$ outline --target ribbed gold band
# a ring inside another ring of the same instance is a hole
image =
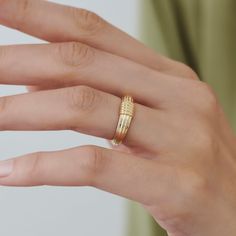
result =
[[[127,95],[123,97],[122,100],[120,108],[120,114],[118,123],[114,137],[112,141],[113,146],[114,145],[120,145],[126,136],[128,131],[131,124],[132,119],[134,115],[134,101],[132,97]]]

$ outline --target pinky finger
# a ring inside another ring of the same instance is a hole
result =
[[[0,185],[11,186],[36,186],[43,185],[66,186],[92,186],[139,202],[147,205],[151,202],[155,202],[164,195],[162,186],[168,176],[168,168],[156,163],[152,163],[152,161],[136,157],[129,154],[108,149],[92,146],[83,146],[58,152],[43,152],[31,154],[5,161],[0,162]],[[154,186],[158,186],[156,192]]]

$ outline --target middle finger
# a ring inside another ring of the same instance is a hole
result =
[[[66,87],[78,85],[85,85],[119,96],[126,94],[130,94],[140,103],[156,108],[160,101],[167,97],[168,93],[172,94],[171,87],[173,87],[173,77],[153,70],[124,58],[107,53],[80,43],[73,43],[44,44],[42,45],[30,45],[4,46],[0,47],[0,84],[32,85],[45,89],[62,87]]]

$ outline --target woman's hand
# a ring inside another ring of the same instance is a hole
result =
[[[57,185],[78,186],[91,186],[126,197],[141,203],[168,232],[171,236],[199,236],[236,235],[236,143],[234,134],[228,124],[213,92],[207,85],[199,81],[195,73],[185,65],[156,54],[146,47],[92,13],[82,10],[37,0],[0,0],[0,23],[51,42],[50,44],[36,45],[0,46],[0,83],[33,86],[33,92],[25,94],[0,98],[0,130],[73,130],[111,140],[117,125],[121,95],[130,94],[135,98],[135,116],[123,145],[116,149],[108,149],[92,146],[85,146],[58,152],[40,152],[1,162],[0,167],[0,184],[11,186]]]

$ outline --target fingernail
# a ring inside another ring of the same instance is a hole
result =
[[[8,160],[4,161],[0,161],[0,178],[5,177],[6,177],[12,173],[13,169],[13,160]]]

